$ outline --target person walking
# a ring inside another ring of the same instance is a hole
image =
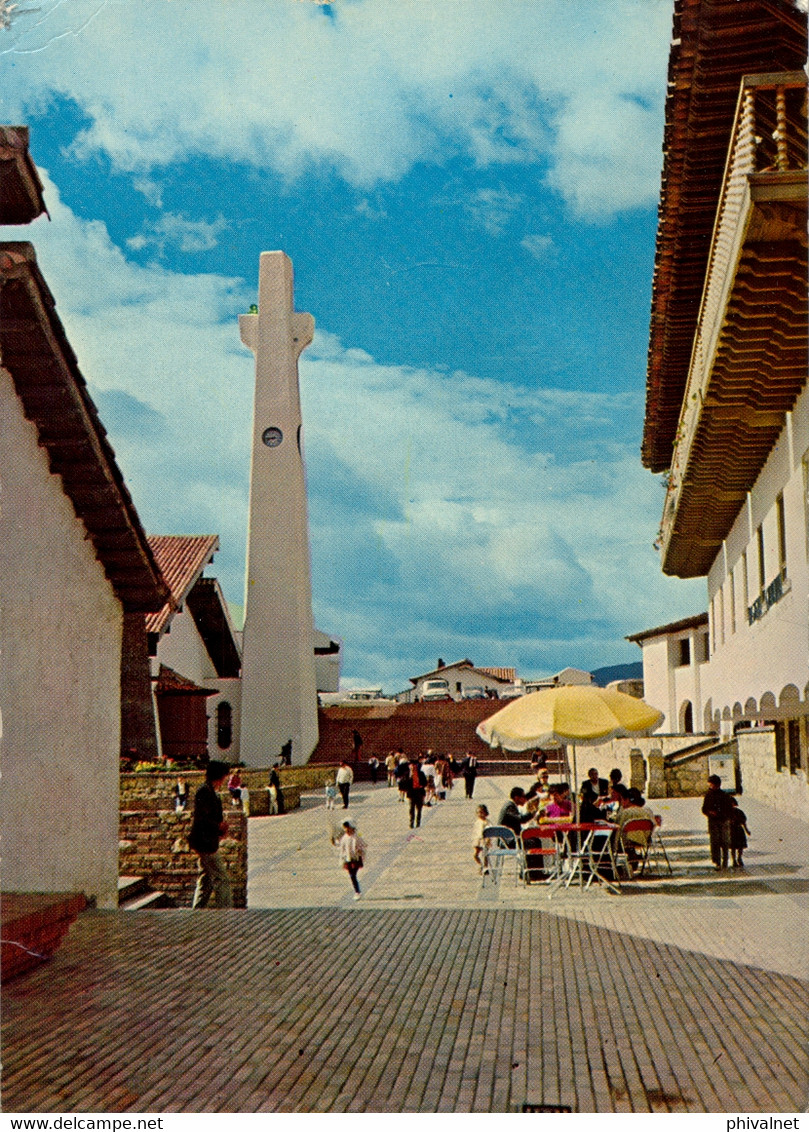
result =
[[[349,764],[344,759],[341,763],[336,775],[336,783],[340,792],[343,802],[343,808],[348,810],[350,789],[354,779],[353,772]]]
[[[233,907],[232,889],[230,881],[219,853],[220,838],[227,834],[228,826],[223,817],[223,810],[219,792],[223,787],[230,769],[228,764],[218,761],[210,761],[206,768],[206,782],[197,789],[194,801],[194,813],[188,839],[189,846],[198,856],[199,874],[192,903],[193,909],[206,907],[213,894],[215,908]]]
[[[410,764],[402,752],[396,769],[395,776],[398,784],[399,798],[399,802],[405,802],[407,795],[407,785],[410,772]]]
[[[271,813],[285,814],[285,807],[283,794],[279,772],[280,765],[277,761],[269,775],[269,786],[271,806]]]
[[[464,776],[466,799],[472,799],[473,797],[476,779],[478,771],[478,762],[476,756],[467,751],[462,766],[463,778]]]
[[[708,789],[703,799],[702,812],[708,819],[708,827],[711,859],[718,872],[727,868],[730,843],[731,817],[733,806],[731,796],[721,789],[721,778],[717,774],[708,777]]]
[[[420,826],[422,813],[428,782],[426,775],[419,765],[418,761],[414,759],[409,765],[409,776],[406,782],[409,801],[410,828]]]
[[[368,761],[368,762],[372,784],[376,785],[378,781],[378,773],[380,764],[379,760],[374,753]]]
[[[387,773],[387,783],[388,787],[393,787],[395,780],[395,772],[397,764],[397,758],[395,753],[391,750],[385,761],[385,765]]]
[[[336,842],[340,855],[342,866],[348,873],[354,890],[354,900],[360,900],[361,892],[357,876],[358,871],[364,866],[364,859],[366,851],[366,845],[362,838],[358,836],[356,828],[353,822],[347,819],[342,823],[343,833]]]

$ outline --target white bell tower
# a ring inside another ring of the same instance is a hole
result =
[[[239,316],[241,341],[255,354],[255,389],[245,590],[240,753],[247,766],[270,766],[291,739],[292,762],[297,765],[307,762],[318,740],[317,701],[307,503],[297,359],[314,336],[314,317],[294,310],[292,262],[284,252],[276,251],[260,255],[258,312]]]

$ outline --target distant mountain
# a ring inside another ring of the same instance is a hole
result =
[[[642,661],[635,662],[603,667],[592,670],[593,682],[600,687],[605,687],[610,683],[616,680],[637,679],[643,679],[643,666]]]

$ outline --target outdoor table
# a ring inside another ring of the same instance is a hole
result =
[[[608,823],[555,822],[541,824],[543,829],[560,834],[563,842],[563,852],[572,865],[567,873],[560,872],[548,882],[551,889],[550,896],[560,887],[569,888],[575,878],[579,878],[579,886],[587,890],[595,879],[617,895],[620,891],[616,864],[612,846],[612,837],[616,827]],[[605,876],[601,870],[605,857],[611,866],[614,880]],[[578,846],[574,848],[569,835],[574,832],[580,834]],[[600,833],[607,835],[598,848],[594,842],[602,840],[596,836]],[[585,862],[590,870],[585,884],[584,869]]]

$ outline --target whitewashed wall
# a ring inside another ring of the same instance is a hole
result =
[[[734,702],[743,705],[750,696],[759,704],[763,694],[770,691],[778,702],[783,688],[794,683],[803,700],[809,676],[809,566],[807,562],[807,540],[804,460],[809,452],[809,390],[804,390],[750,495],[748,505],[742,508],[723,548],[712,566],[708,580],[708,594],[712,612],[712,634],[716,644],[705,682],[715,710],[732,712]],[[763,524],[766,568],[765,585],[779,573],[776,498],[782,491],[784,500],[788,592],[755,623],[748,625],[745,598],[750,605],[759,592],[756,529]]]
[[[3,849],[3,886],[6,891],[81,891],[109,908],[117,904],[118,846],[118,787],[120,728],[120,670],[122,610],[58,478],[49,472],[46,451],[38,446],[35,426],[25,420],[9,374],[0,367],[0,688],[2,718],[0,831]]]

